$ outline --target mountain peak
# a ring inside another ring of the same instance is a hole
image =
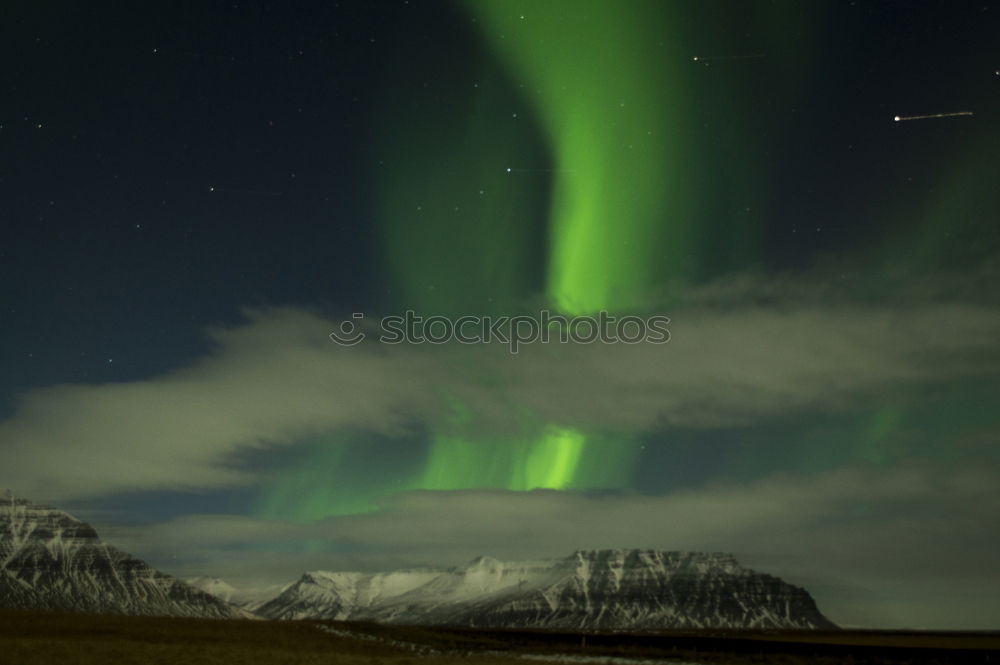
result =
[[[151,568],[145,563],[101,541],[93,527],[63,511],[15,497],[9,491],[0,507],[0,608],[123,614],[197,616],[238,618],[241,612],[213,596]]]
[[[470,569],[495,569],[504,566],[502,562],[492,557],[480,555],[471,561],[468,567]]]

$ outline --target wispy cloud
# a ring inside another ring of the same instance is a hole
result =
[[[117,384],[56,386],[25,393],[15,414],[0,425],[0,483],[28,495],[55,501],[133,490],[223,487],[254,482],[254,476],[238,465],[241,453],[253,448],[286,446],[307,437],[349,427],[392,435],[443,418],[447,395],[459,397],[476,415],[476,429],[507,428],[514,410],[527,410],[540,420],[574,426],[635,432],[663,426],[725,427],[803,410],[835,412],[862,406],[881,391],[952,381],[969,376],[996,376],[1000,312],[994,306],[919,300],[896,306],[811,297],[802,285],[742,280],[703,288],[670,311],[672,340],[667,344],[527,345],[514,357],[502,345],[381,345],[376,342],[341,348],[327,338],[338,322],[309,311],[289,308],[249,311],[244,325],[210,331],[215,351],[192,365],[148,380]]]

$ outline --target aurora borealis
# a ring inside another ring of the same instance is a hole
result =
[[[639,2],[625,7],[604,2],[584,2],[571,8],[565,3],[529,3],[483,2],[468,5],[492,51],[509,67],[513,77],[522,82],[546,135],[553,160],[553,182],[548,223],[550,242],[546,273],[546,295],[551,306],[566,313],[584,314],[625,308],[660,279],[682,274],[691,249],[692,223],[682,188],[683,152],[678,145],[682,126],[677,120],[684,110],[677,64],[652,63],[648,54],[664,52],[658,45],[671,39],[663,4]]]
[[[309,569],[455,565],[480,554],[521,560],[599,546],[723,550],[810,589],[833,620],[861,626],[994,627],[1000,590],[992,580],[1000,509],[1000,313],[996,293],[1000,219],[1000,85],[994,46],[1000,9],[988,4],[698,0],[362,0],[292,7],[256,0],[248,3],[89,9],[63,2],[15,5],[1,29],[12,67],[3,80],[10,103],[0,110],[0,143],[12,166],[0,170],[0,193],[8,203],[0,252],[5,325],[0,353],[0,486],[71,509],[169,573],[219,576],[246,585],[283,583]],[[515,355],[502,343],[379,343],[374,333],[382,316],[538,317],[542,310],[561,316],[670,317],[670,343],[525,343]],[[369,335],[357,346],[337,346],[328,335],[346,323]]]
[[[546,138],[545,150],[526,150],[530,135],[491,110],[490,92],[461,107],[464,117],[447,119],[468,129],[444,167],[431,165],[419,193],[453,189],[457,180],[493,198],[500,179],[514,180],[521,173],[545,173],[551,188],[549,210],[541,219],[547,230],[548,252],[542,255],[530,246],[531,230],[522,228],[538,215],[534,186],[521,193],[505,182],[504,205],[478,205],[473,221],[458,205],[452,210],[414,205],[414,178],[389,179],[382,198],[393,203],[384,212],[392,274],[405,298],[395,304],[425,312],[468,312],[470,300],[488,312],[524,304],[532,285],[522,278],[533,258],[544,266],[546,305],[561,314],[626,311],[665,277],[678,277],[690,264],[692,221],[676,174],[684,163],[673,135],[681,132],[671,120],[681,105],[671,105],[667,90],[681,87],[678,75],[646,63],[641,54],[656,49],[663,36],[653,29],[664,10],[656,3],[625,7],[597,1],[578,6],[555,2],[542,4],[470,3],[467,9],[481,28],[489,50],[527,90],[525,125],[533,108]],[[634,462],[634,440],[593,442],[593,436],[568,426],[532,424],[519,429],[511,439],[484,441],[437,433],[431,435],[423,468],[406,486],[424,490],[495,489],[511,490],[628,487]],[[525,154],[551,154],[550,168],[499,167],[524,163]],[[346,473],[335,464],[327,464],[331,477],[322,479],[314,491],[321,496]],[[396,138],[411,151],[424,140],[425,125],[407,126],[412,135]],[[352,508],[331,500],[327,514],[339,514]],[[457,400],[452,405],[468,419],[477,417]],[[305,514],[314,519],[316,500],[305,500]],[[296,506],[286,504],[287,516],[302,517]],[[458,285],[473,298],[456,295],[448,285]],[[285,482],[299,485],[303,475],[295,472]],[[472,154],[467,136],[478,138]],[[607,43],[607,49],[594,50],[592,43]]]

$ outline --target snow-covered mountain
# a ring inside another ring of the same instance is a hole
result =
[[[224,618],[246,618],[246,613],[212,595],[149,567],[146,563],[102,542],[93,528],[65,512],[15,497],[7,491],[0,494],[0,608],[144,615],[190,616]]]
[[[405,624],[440,624],[491,627],[534,627],[568,629],[761,628],[835,628],[820,612],[808,592],[776,578],[743,567],[729,554],[638,550],[579,551],[563,559],[510,562],[481,557],[462,568],[394,571],[389,573],[311,572],[256,611],[264,617],[285,619],[314,618],[345,620],[367,620]]]
[[[393,601],[425,587],[449,572],[445,570],[418,569],[378,573],[338,572],[319,571],[308,573],[275,598],[257,608],[257,613],[268,618],[297,619],[309,618],[342,620],[360,618],[372,618],[372,612],[391,605]]]
[[[253,612],[261,605],[285,591],[292,584],[282,584],[249,588],[236,588],[220,578],[201,576],[202,577],[186,578],[185,582],[228,603],[247,611]]]

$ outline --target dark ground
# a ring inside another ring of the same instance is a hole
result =
[[[544,662],[519,658],[523,653],[551,656],[553,662],[583,657],[583,662],[599,663],[611,657],[704,663],[791,665],[807,663],[860,665],[875,664],[1000,663],[1000,633],[850,631],[674,631],[655,634],[592,633],[391,626],[332,622],[291,622],[103,616],[0,611],[0,665],[143,663],[177,665],[246,663],[375,665],[379,663],[414,664],[488,663],[493,664]],[[338,634],[325,633],[323,626],[332,627]]]

